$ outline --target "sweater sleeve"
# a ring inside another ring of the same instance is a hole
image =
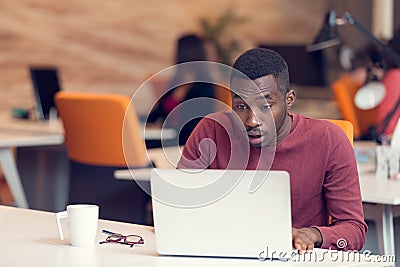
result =
[[[328,214],[332,217],[332,222],[330,226],[322,226],[316,227],[321,232],[323,240],[321,248],[327,248],[343,250],[361,250],[365,242],[367,226],[364,220],[364,216],[358,175],[353,148],[343,131],[335,125],[328,124],[326,135],[329,141],[327,142],[328,150],[326,171],[323,188]]]

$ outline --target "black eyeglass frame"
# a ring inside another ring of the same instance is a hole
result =
[[[103,233],[108,234],[108,236],[105,241],[100,241],[99,244],[112,243],[116,243],[121,244],[128,245],[132,248],[134,245],[143,244],[144,244],[144,240],[142,236],[136,235],[135,234],[129,235],[124,235],[117,233],[112,232],[107,230],[102,230]],[[139,240],[134,242],[127,241],[127,239],[130,237],[134,237],[139,238]]]

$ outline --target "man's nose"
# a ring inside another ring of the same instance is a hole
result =
[[[257,120],[257,115],[250,109],[248,109],[246,116],[245,126],[253,128],[256,127],[260,125],[258,118]]]

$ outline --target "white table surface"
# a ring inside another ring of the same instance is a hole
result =
[[[147,155],[150,161],[152,161],[157,168],[176,168],[178,162],[181,156],[181,152],[184,146],[179,147],[173,146],[168,147],[149,149],[147,151]],[[114,177],[117,179],[132,179],[132,173],[134,176],[136,181],[150,181],[150,176],[151,168],[142,168],[140,169],[132,169],[130,170],[126,169],[116,170],[114,173]]]
[[[388,179],[375,177],[375,173],[359,173],[362,198],[363,202],[378,204],[396,205],[400,205],[400,180],[390,180]]]
[[[193,266],[294,266],[306,266],[315,265],[304,259],[296,262],[264,261],[253,259],[211,258],[203,257],[185,257],[159,256],[156,251],[154,231],[152,227],[104,220],[99,220],[99,225],[96,244],[92,247],[79,248],[70,246],[67,239],[60,241],[54,213],[17,208],[0,206],[0,266],[49,266],[53,267],[64,266],[83,266],[87,267],[94,266],[98,267],[107,266]],[[356,261],[339,260],[348,258],[335,251],[331,251],[316,249],[315,252],[321,266],[391,266],[390,262],[382,263],[383,258],[378,256],[371,256],[366,259],[360,254],[360,258],[356,257]],[[117,244],[99,244],[98,242],[105,239],[106,235],[101,233],[102,229],[125,234],[140,234],[144,239],[146,244],[133,247]],[[63,226],[66,230],[66,223],[63,219]]]
[[[143,128],[142,133],[143,138],[148,141],[155,140],[173,140],[177,135],[176,131],[174,129],[170,128],[159,129],[157,128]]]

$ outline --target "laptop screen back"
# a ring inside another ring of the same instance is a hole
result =
[[[35,101],[36,115],[37,119],[42,120],[49,118],[50,109],[55,108],[54,98],[55,94],[60,91],[60,86],[59,82],[58,73],[55,68],[31,68],[30,70],[35,96]]]
[[[195,173],[174,169],[153,169],[151,173],[151,186],[153,205],[153,213],[157,252],[164,255],[231,257],[255,258],[267,256],[280,257],[282,252],[288,255],[292,252],[291,227],[290,187],[289,174],[283,171],[251,171],[229,170],[205,170]],[[255,177],[260,181],[260,175],[266,177],[256,191],[250,192],[250,185]]]

